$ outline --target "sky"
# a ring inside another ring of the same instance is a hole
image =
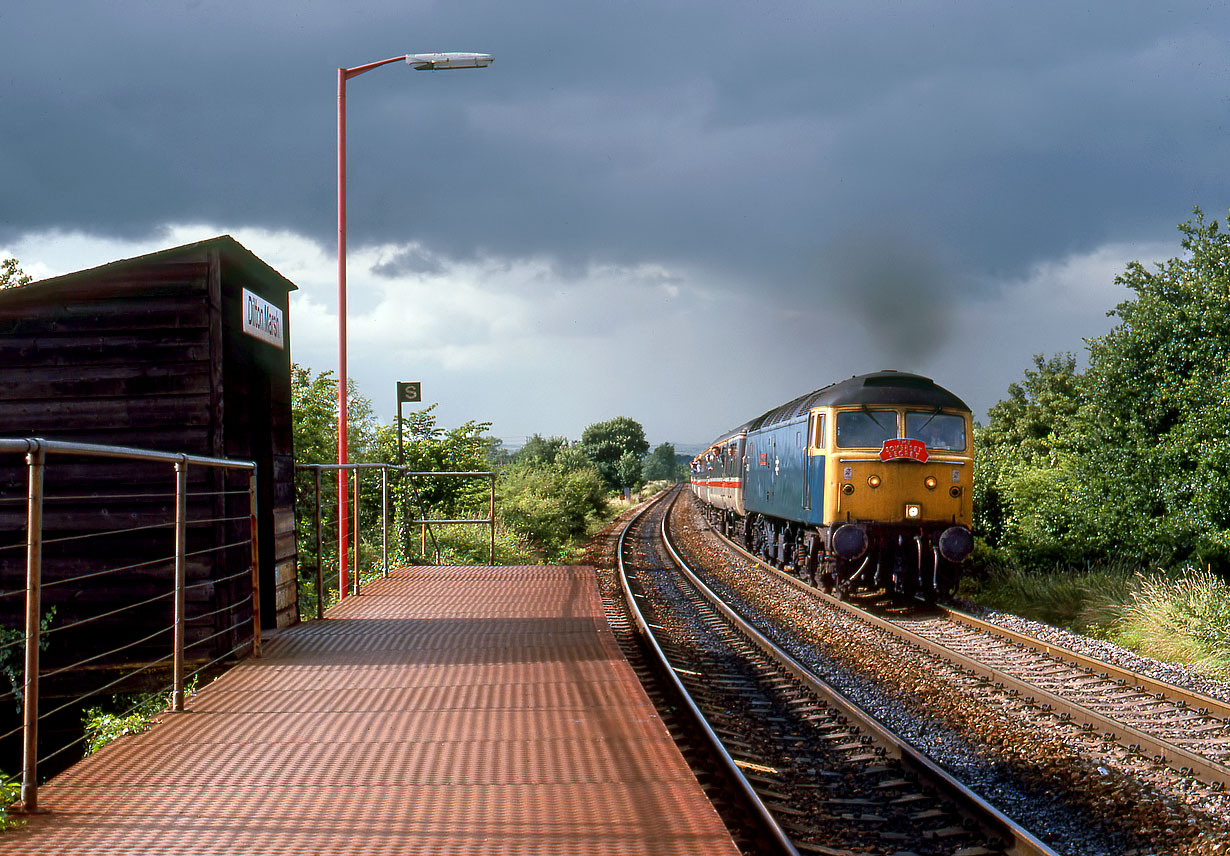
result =
[[[640,421],[650,442],[692,448],[784,401],[855,374],[889,368],[929,375],[967,401],[981,420],[1039,354],[1076,353],[1117,323],[1107,313],[1132,294],[1113,280],[1134,260],[1149,266],[1181,254],[1179,225],[1197,208],[1222,221],[1230,207],[1230,3],[1141,0],[994,2],[642,0],[602,3],[537,0],[294,2],[63,1],[0,5],[0,252],[40,279],[227,233],[298,285],[289,309],[291,359],[316,371],[337,371],[336,71],[414,52],[477,51],[495,55],[490,68],[423,73],[396,62],[347,83],[348,370],[383,422],[394,419],[396,381],[419,381],[443,428],[477,419],[513,447],[532,434],[578,439],[585,426],[621,415]]]

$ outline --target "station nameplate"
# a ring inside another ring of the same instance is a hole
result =
[[[283,319],[281,310],[261,297],[249,291],[245,287],[242,291],[242,328],[244,333],[283,349]]]

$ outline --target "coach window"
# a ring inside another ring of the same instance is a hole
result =
[[[932,411],[928,412],[906,412],[906,437],[923,441],[928,448],[949,451],[964,451],[966,447],[965,421],[963,416]]]
[[[898,435],[896,411],[863,409],[864,410],[838,412],[836,417],[837,439],[837,446],[843,448],[880,448],[887,439],[896,439]]]

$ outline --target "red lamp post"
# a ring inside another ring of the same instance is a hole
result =
[[[460,68],[481,68],[491,64],[493,58],[490,54],[470,53],[433,53],[404,55],[353,68],[339,68],[337,78],[337,207],[339,348],[338,395],[339,429],[338,452],[339,477],[339,596],[345,598],[349,592],[348,550],[349,526],[347,461],[347,354],[346,263],[346,174],[345,111],[346,81],[378,67],[403,60],[417,70],[442,70]]]

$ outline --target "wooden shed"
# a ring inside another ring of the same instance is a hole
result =
[[[143,448],[257,462],[258,534],[262,625],[284,626],[297,621],[288,295],[296,286],[229,236],[223,236],[0,291],[0,437],[30,437]],[[72,513],[89,528],[103,525],[96,517],[117,515],[90,501],[108,481],[139,484],[142,496],[125,519],[139,527],[144,519],[164,519],[167,503],[146,490],[152,478],[129,465],[127,470],[55,463],[47,471],[67,505],[57,525],[69,530]],[[203,582],[189,598],[189,615],[206,616],[236,597],[248,561],[242,549],[195,555],[189,566],[189,581]],[[220,539],[247,538],[246,497],[235,490],[234,479],[200,471],[193,474],[194,489],[218,488],[219,523],[194,525],[189,547]],[[158,535],[95,541],[89,557],[65,554],[55,575],[96,564],[123,567],[126,562],[141,561],[141,545]],[[164,564],[127,575],[123,587],[163,589],[168,567]],[[7,462],[2,476],[5,497],[20,493],[20,469]],[[0,509],[0,533],[20,531],[18,508]],[[84,585],[70,596],[49,590],[43,601],[71,610]],[[15,563],[0,557],[3,589],[14,589]],[[208,639],[208,626],[194,632]]]

